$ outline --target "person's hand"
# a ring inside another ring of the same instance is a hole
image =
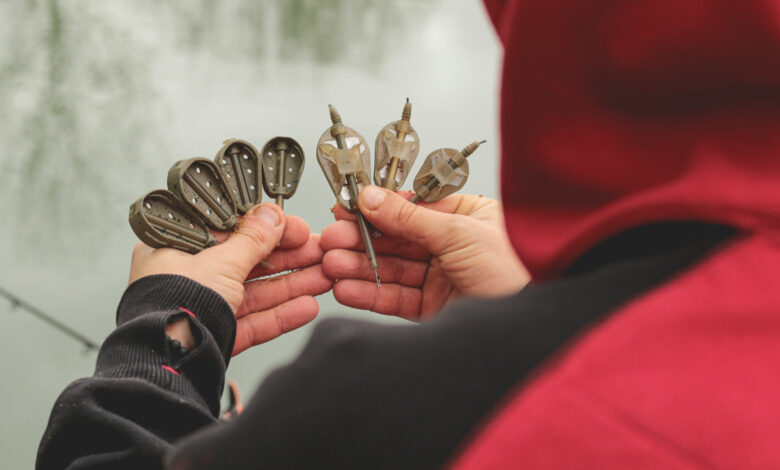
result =
[[[194,255],[168,248],[154,249],[140,242],[133,251],[130,276],[131,283],[142,277],[155,274],[177,274],[190,278],[215,291],[223,297],[237,317],[237,332],[233,355],[237,354],[247,348],[267,341],[307,323],[317,315],[319,307],[313,296],[329,291],[333,282],[324,276],[321,264],[323,253],[318,234],[310,234],[308,225],[298,217],[284,215],[281,209],[273,203],[263,203],[250,210],[243,218],[233,233],[216,234],[221,243]],[[244,283],[248,280],[289,270],[298,270],[285,275]],[[171,332],[181,333],[180,326],[171,328]],[[178,337],[184,343],[192,338]]]
[[[344,305],[415,320],[433,316],[444,304],[461,295],[488,297],[504,296],[519,291],[530,280],[530,276],[516,255],[506,236],[500,202],[480,196],[456,194],[431,204],[412,204],[399,194],[374,186],[367,186],[359,194],[359,206],[366,219],[382,233],[381,238],[373,240],[378,255],[379,273],[382,283],[381,288],[377,286],[366,256],[354,215],[337,206],[334,211],[337,221],[324,229],[321,242],[324,250],[323,267],[325,275],[337,281],[333,288],[335,298]]]

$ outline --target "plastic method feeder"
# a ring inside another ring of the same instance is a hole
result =
[[[154,248],[170,247],[194,254],[217,243],[216,239],[209,231],[204,220],[172,193],[166,190],[155,190],[141,197],[130,206],[129,221],[134,232],[141,241]]]
[[[321,136],[317,145],[317,159],[338,202],[342,207],[350,212],[357,211],[357,196],[362,188],[366,185],[370,185],[370,149],[364,138],[353,129],[343,125],[340,116],[334,107],[330,106],[331,119],[333,123]]]
[[[330,116],[332,124],[322,135],[317,144],[317,159],[339,204],[346,210],[357,214],[358,224],[370,266],[374,270],[378,287],[381,286],[378,271],[378,264],[367,222],[359,210],[357,200],[360,190],[365,186],[370,184],[369,174],[370,168],[370,150],[364,138],[354,130],[344,125],[340,116],[334,107],[329,105]]]
[[[261,202],[262,194],[260,188],[262,177],[260,170],[260,158],[256,148],[248,142],[240,139],[230,139],[225,141],[223,146],[217,153],[214,160],[221,173],[228,188],[230,196],[234,202],[238,213],[242,215]]]
[[[213,161],[203,158],[194,158],[176,162],[168,172],[168,189],[178,196],[201,216],[210,227],[220,231],[232,230],[236,223],[236,206],[227,183],[221,175],[217,166]]]
[[[414,190],[416,194],[412,197],[411,202],[416,202],[420,199],[426,202],[434,202],[456,192],[464,186],[469,176],[469,167],[466,158],[472,154],[484,141],[479,142],[475,141],[468,145],[461,151],[450,148],[441,148],[434,151],[427,156],[414,181]]]
[[[263,183],[264,190],[269,197],[275,198],[276,204],[283,208],[285,199],[292,197],[296,191],[303,172],[305,161],[304,153],[299,143],[290,137],[275,137],[265,144],[261,152],[262,157]]]
[[[406,179],[418,155],[420,143],[418,135],[410,123],[412,107],[407,97],[400,120],[392,122],[384,127],[376,137],[375,150],[374,182],[378,185],[394,191],[401,187]]]

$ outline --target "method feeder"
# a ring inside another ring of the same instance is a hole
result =
[[[216,244],[216,240],[207,227],[222,231],[231,229],[235,226],[237,210],[235,200],[231,197],[230,185],[215,163],[205,158],[195,158],[176,162],[168,172],[168,190],[155,190],[141,197],[130,206],[129,220],[131,227],[141,241],[154,248],[170,247],[193,254]]]
[[[317,159],[338,202],[345,210],[356,214],[361,235],[369,262],[376,275],[377,286],[381,286],[378,270],[378,264],[367,223],[358,207],[358,195],[363,186],[370,185],[369,171],[370,167],[370,150],[364,138],[353,129],[343,125],[341,118],[334,106],[328,105],[332,124],[321,136],[317,145]]]
[[[237,212],[236,203],[231,194],[230,185],[227,181],[233,177],[226,175],[227,179],[221,176],[219,167],[212,161],[204,158],[193,158],[176,162],[168,172],[168,190],[177,195],[201,216],[209,226],[217,230],[224,231],[232,229],[237,223]]]
[[[197,158],[178,161],[170,169],[168,175],[168,190],[155,190],[141,197],[130,206],[129,221],[132,229],[141,241],[154,248],[172,248],[194,254],[216,244],[216,239],[208,227],[221,231],[231,230],[236,224],[237,214],[243,214],[260,202],[262,194],[259,188],[261,179],[258,151],[249,143],[239,139],[228,139],[212,161],[204,158]],[[266,268],[273,268],[268,262],[260,261]]]
[[[487,141],[473,141],[461,151],[450,148],[441,148],[434,151],[427,156],[413,183],[415,194],[409,201],[415,203],[420,199],[426,202],[435,202],[459,190],[465,184],[469,174],[469,167],[466,158],[472,154],[480,145]]]
[[[303,172],[305,160],[303,151],[299,143],[290,137],[275,137],[265,144],[261,152],[262,157],[263,183],[264,190],[268,196],[275,199],[276,204],[283,208],[285,199],[288,199],[294,195]]]
[[[377,185],[394,191],[403,185],[419,152],[419,139],[418,135],[410,123],[412,106],[407,97],[400,120],[392,122],[384,127],[377,135],[375,145],[375,159],[374,180]]]
[[[129,222],[134,232],[140,240],[149,246],[155,248],[169,247],[193,254],[216,244],[216,239],[209,231],[204,220],[180,199],[171,192],[166,190],[155,190],[141,197],[130,206]]]
[[[223,141],[223,146],[217,153],[214,160],[229,192],[227,194],[232,198],[235,205],[237,214],[243,215],[262,200],[261,184],[264,184],[261,169],[260,156],[256,148],[250,143],[244,140],[234,138]],[[267,269],[273,269],[273,265],[264,259],[258,263]],[[212,199],[219,202],[222,198],[217,194],[212,194]],[[208,190],[214,187],[208,180],[205,185]],[[196,200],[189,200],[194,204]],[[216,230],[220,229],[212,225]]]
[[[261,187],[260,159],[257,149],[249,142],[239,139],[229,139],[223,142],[223,146],[217,153],[214,160],[228,188],[230,197],[234,200],[238,214],[244,214],[261,201],[262,196]]]

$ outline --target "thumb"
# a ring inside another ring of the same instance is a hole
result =
[[[391,236],[405,239],[418,244],[434,254],[441,254],[449,238],[447,234],[452,231],[453,215],[425,208],[412,203],[392,191],[375,186],[366,186],[360,193],[358,199],[360,210],[370,223],[382,232]]]
[[[264,203],[254,207],[248,211],[235,230],[226,241],[208,250],[215,256],[239,269],[245,276],[251,269],[270,254],[278,245],[284,232],[286,221],[283,211],[275,203]]]

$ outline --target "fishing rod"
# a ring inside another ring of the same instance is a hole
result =
[[[27,302],[0,286],[0,296],[5,297],[11,304],[12,308],[20,307],[41,320],[63,333],[78,341],[84,345],[87,351],[99,349],[99,345],[87,337],[76,331],[59,320]]]

